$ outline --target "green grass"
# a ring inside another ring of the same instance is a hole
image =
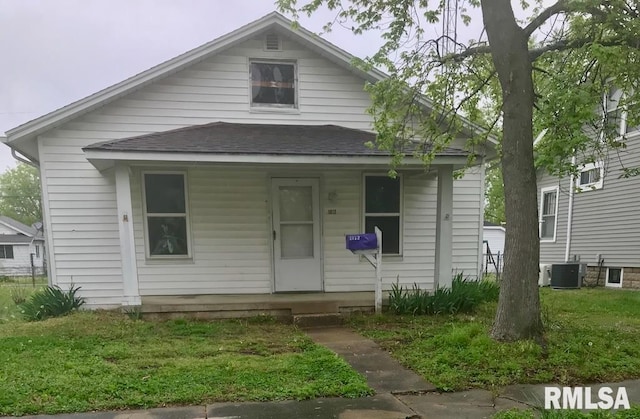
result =
[[[554,383],[570,385],[617,381],[640,377],[640,346],[637,342],[640,331],[640,293],[631,291],[589,289],[556,291],[544,288],[541,292],[543,317],[546,327],[547,353],[532,341],[512,343],[498,343],[489,338],[488,333],[494,318],[496,303],[482,305],[473,315],[405,316],[388,315],[369,317],[354,317],[351,324],[362,333],[378,342],[403,364],[419,373],[443,391],[453,391],[471,388],[491,389],[517,383]]]
[[[327,349],[314,344],[308,337],[294,328],[265,319],[205,322],[179,320],[164,322],[135,321],[122,314],[103,312],[80,312],[66,317],[31,323],[16,321],[0,324],[0,415],[16,415],[69,412],[210,403],[220,401],[253,401],[309,398],[335,396],[356,397],[371,394],[364,378],[356,373],[341,359]]]
[[[601,410],[592,412],[585,413],[578,411],[547,411],[535,412],[531,410],[527,411],[517,410],[512,410],[500,412],[492,417],[495,419],[533,419],[537,418],[544,419],[636,419],[640,417],[640,407],[636,406],[632,406],[630,410],[622,410],[615,412]]]

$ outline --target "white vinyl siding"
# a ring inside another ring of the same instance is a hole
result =
[[[45,218],[49,243],[55,251],[48,253],[50,267],[54,270],[53,283],[65,287],[72,283],[79,285],[89,307],[121,305],[123,292],[121,261],[114,170],[99,171],[87,161],[81,148],[94,143],[211,122],[294,124],[334,124],[355,129],[369,130],[372,120],[365,110],[371,105],[363,80],[286,38],[282,38],[282,51],[264,51],[261,35],[127,95],[40,136],[38,140],[43,186]],[[134,231],[141,295],[215,293],[268,293],[272,291],[271,240],[266,171],[257,168],[175,167],[163,165],[143,170],[187,170],[192,259],[179,261],[149,260],[145,257],[141,179],[142,168],[131,173]],[[324,270],[326,291],[373,290],[373,273],[370,266],[344,250],[344,234],[358,232],[362,224],[361,202],[362,172],[354,171],[350,180],[343,180],[341,171],[324,169],[324,191],[337,190],[338,198],[334,205],[338,210],[336,215],[324,214],[325,253]],[[418,175],[406,180],[404,194],[403,258],[389,263],[384,283],[387,288],[399,277],[404,284],[433,285],[433,265],[436,182],[433,178]],[[296,61],[298,112],[261,112],[250,109],[247,64],[250,59]],[[481,196],[478,178],[455,180],[454,199],[454,233],[453,266],[470,274],[477,271]]]
[[[23,243],[19,244],[9,244],[6,246],[11,246],[13,250],[13,257],[9,259],[4,258],[0,258],[0,275],[13,276],[31,276],[31,254],[34,254],[34,263],[36,275],[42,275],[44,271],[43,264],[43,258],[35,256],[35,248],[36,244]],[[41,242],[37,240],[38,246],[42,246]]]

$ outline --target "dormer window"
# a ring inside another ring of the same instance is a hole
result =
[[[251,96],[251,107],[297,108],[296,97],[296,67],[294,63],[272,62],[263,62],[251,61],[250,66]]]

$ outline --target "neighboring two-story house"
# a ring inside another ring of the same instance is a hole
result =
[[[640,127],[629,126],[627,112],[618,103],[622,94],[619,89],[613,89],[605,99],[606,120],[614,124],[618,135],[617,141],[623,141],[626,145],[609,151],[608,156],[598,161],[581,165],[579,175],[559,178],[540,172],[538,181],[540,229],[540,264],[545,265],[577,260],[588,265],[586,281],[611,287],[640,288],[640,177],[621,178],[624,168],[636,168],[640,166]]]

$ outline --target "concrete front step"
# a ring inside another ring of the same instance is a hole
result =
[[[293,315],[293,324],[299,327],[304,328],[335,326],[343,324],[345,318],[339,313],[320,313],[316,314],[301,314]]]

